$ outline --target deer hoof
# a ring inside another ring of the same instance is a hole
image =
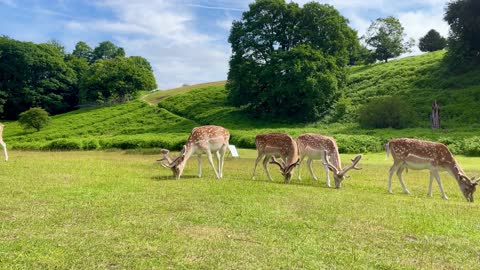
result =
[[[441,197],[445,200],[446,200],[450,199],[446,196]]]
[[[409,194],[411,193],[407,190],[405,190],[404,192],[405,194]]]

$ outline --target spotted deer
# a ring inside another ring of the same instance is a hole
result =
[[[8,157],[7,148],[5,142],[3,140],[3,132],[4,126],[1,122],[0,124],[0,144],[2,145],[4,153],[5,159],[5,161],[8,161]]]
[[[307,158],[307,166],[312,177],[316,180],[318,180],[313,171],[312,166],[313,160],[321,160],[326,172],[326,183],[327,187],[331,187],[330,182],[329,169],[333,172],[335,184],[335,188],[340,188],[342,181],[346,179],[347,175],[346,174],[350,169],[360,170],[362,169],[355,166],[363,156],[361,155],[356,156],[352,161],[352,165],[342,169],[342,166],[336,141],[333,138],[312,133],[301,134],[297,139],[300,159],[300,164],[306,156]],[[298,174],[298,179],[301,180],[300,167],[299,165]],[[331,163],[328,162],[329,159]]]
[[[410,194],[402,178],[402,170],[409,169],[421,170],[426,169],[430,171],[430,179],[428,191],[428,195],[432,197],[432,188],[433,178],[435,178],[439,186],[441,193],[443,199],[449,199],[446,195],[440,178],[439,171],[446,170],[457,182],[465,198],[470,202],[474,201],[473,195],[480,180],[476,180],[475,177],[468,178],[449,150],[444,144],[433,142],[414,139],[401,138],[391,140],[385,144],[387,158],[391,152],[394,162],[389,171],[388,182],[388,192],[392,194],[391,181],[393,173],[396,172],[400,183],[403,189],[404,193]]]
[[[264,157],[263,166],[270,181],[273,181],[267,167],[267,163],[275,164],[279,166],[281,174],[284,176],[284,182],[289,183],[291,179],[292,173],[295,167],[299,164],[297,144],[293,138],[286,134],[278,133],[270,133],[264,134],[257,135],[255,141],[258,154],[255,162],[252,179],[255,179],[255,175],[258,162]],[[281,157],[281,162],[277,161],[274,157]]]
[[[194,128],[182,149],[178,157],[173,157],[169,156],[169,150],[165,149],[160,150],[164,157],[158,160],[163,167],[171,169],[175,178],[179,179],[182,174],[188,159],[193,155],[197,155],[198,161],[198,177],[201,177],[202,173],[201,160],[201,156],[204,152],[207,156],[208,160],[214,171],[217,179],[223,178],[223,170],[225,154],[229,143],[230,135],[229,131],[221,126],[208,125]],[[218,172],[215,166],[212,157],[213,151],[216,155],[218,164]]]

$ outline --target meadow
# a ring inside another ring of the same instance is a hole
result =
[[[134,268],[165,269],[428,269],[478,269],[480,265],[480,239],[478,218],[480,211],[477,203],[466,202],[453,179],[442,172],[442,178],[449,200],[442,200],[436,184],[433,198],[427,197],[428,173],[424,171],[411,171],[404,177],[412,195],[403,194],[398,181],[394,179],[394,194],[387,194],[387,171],[392,161],[386,160],[384,154],[366,154],[360,162],[361,171],[352,172],[340,190],[325,188],[324,173],[317,161],[314,165],[315,171],[321,180],[317,182],[310,178],[305,167],[302,167],[302,182],[294,178],[290,184],[283,184],[281,176],[276,167],[270,166],[274,182],[269,181],[261,168],[256,180],[250,180],[256,151],[240,149],[241,159],[227,159],[225,166],[225,179],[215,180],[211,167],[204,167],[204,178],[196,178],[197,165],[195,159],[188,162],[183,178],[173,181],[170,171],[154,163],[158,156],[140,154],[136,151],[86,151],[50,152],[10,151],[10,161],[1,163],[0,187],[0,268],[5,269],[98,269],[130,269]],[[458,160],[469,175],[479,170],[480,159],[457,156]],[[346,154],[341,156],[345,164],[353,155]]]

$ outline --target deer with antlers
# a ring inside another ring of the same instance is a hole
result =
[[[343,180],[347,177],[346,173],[350,170],[354,169],[357,170],[361,170],[361,168],[355,167],[362,157],[362,155],[356,156],[352,161],[352,165],[342,168],[341,162],[338,149],[336,142],[333,138],[313,133],[307,133],[301,135],[297,138],[298,150],[299,148],[300,164],[306,156],[307,158],[307,166],[312,177],[316,180],[318,180],[313,171],[312,166],[313,160],[321,160],[326,172],[326,183],[327,187],[330,187],[330,180],[329,171],[330,169],[333,173],[335,184],[335,188],[340,188]],[[298,174],[298,179],[301,180],[300,169],[299,165]]]
[[[279,165],[281,174],[284,176],[284,182],[288,184],[291,179],[293,169],[299,164],[297,144],[293,138],[286,134],[280,133],[270,133],[266,134],[257,135],[255,141],[258,154],[256,159],[252,178],[255,179],[255,175],[258,162],[264,157],[263,166],[271,182],[273,180],[268,170],[267,165],[268,161],[271,160],[269,163]],[[274,158],[279,156],[281,159],[281,163]]]
[[[432,197],[432,188],[433,178],[435,178],[439,186],[443,199],[449,199],[446,195],[440,178],[439,171],[446,170],[457,182],[465,198],[470,202],[474,201],[473,195],[480,180],[474,177],[468,178],[457,162],[445,144],[433,142],[414,139],[401,138],[391,140],[385,144],[387,159],[390,152],[395,162],[389,170],[388,187],[388,192],[392,193],[391,185],[392,183],[391,177],[395,171],[405,194],[410,194],[403,181],[402,176],[403,169],[413,169],[417,170],[428,169],[430,172],[430,179],[428,191],[428,195]]]
[[[4,153],[5,159],[5,161],[8,161],[8,157],[7,148],[5,142],[3,140],[3,132],[4,126],[1,122],[0,124],[0,145],[2,145]]]
[[[205,153],[215,173],[217,179],[223,178],[223,170],[225,153],[229,143],[230,135],[229,131],[221,126],[208,125],[194,128],[182,149],[178,157],[173,157],[169,156],[169,150],[163,148],[161,151],[163,158],[158,160],[163,167],[171,169],[175,178],[179,179],[182,174],[188,159],[193,155],[197,155],[198,161],[198,177],[201,177],[202,173],[201,162],[201,154]],[[216,155],[218,163],[218,172],[215,166],[212,157],[213,151]]]

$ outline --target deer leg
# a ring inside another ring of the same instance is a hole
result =
[[[318,179],[314,173],[313,170],[312,166],[313,162],[313,159],[309,158],[308,157],[307,164],[308,168],[311,175],[314,180],[318,181]]]
[[[7,148],[5,142],[2,140],[0,140],[0,144],[2,145],[4,153],[5,159],[5,161],[8,161],[8,157]]]
[[[404,167],[402,166],[400,166],[397,171],[397,176],[401,185],[403,189],[404,193],[409,194],[410,194],[410,193],[407,188],[402,178],[402,173],[404,169]]]
[[[219,179],[219,176],[215,167],[214,162],[213,164],[212,153],[210,151],[206,151],[207,157],[210,164],[215,173],[217,179]]]
[[[197,156],[198,162],[198,177],[200,178],[202,174],[202,170],[201,165],[202,162],[201,155],[199,155]]]
[[[300,157],[300,162],[298,168],[298,175],[297,179],[299,180],[303,180],[301,178],[300,167],[301,169],[301,163],[302,163],[305,156],[303,155],[301,156]]]
[[[221,179],[222,177],[223,179],[223,173],[224,161],[227,147],[225,144],[220,150],[220,157],[221,155],[220,161],[221,163],[219,171]]]
[[[274,181],[273,180],[269,172],[267,165],[270,158],[269,154],[268,156],[267,154],[264,159],[263,164],[264,170],[265,170],[268,177],[270,181]]]
[[[389,193],[393,193],[392,190],[392,177],[394,172],[397,171],[399,164],[395,163],[394,163],[389,170],[388,183],[388,191]]]
[[[219,151],[216,151],[217,163],[218,171],[220,178],[222,177],[221,174],[221,166],[220,159],[221,159]]]
[[[435,170],[431,172],[434,174],[434,178],[435,177],[440,189],[441,193],[443,199],[448,200],[448,198],[445,193],[444,190],[438,171]]]
[[[434,178],[434,176],[432,172],[430,170],[430,178],[428,190],[428,196],[432,197],[432,186]]]
[[[265,155],[263,154],[258,153],[258,155],[255,161],[255,163],[253,173],[252,179],[255,180],[255,176],[256,170],[258,163],[262,158]]]

